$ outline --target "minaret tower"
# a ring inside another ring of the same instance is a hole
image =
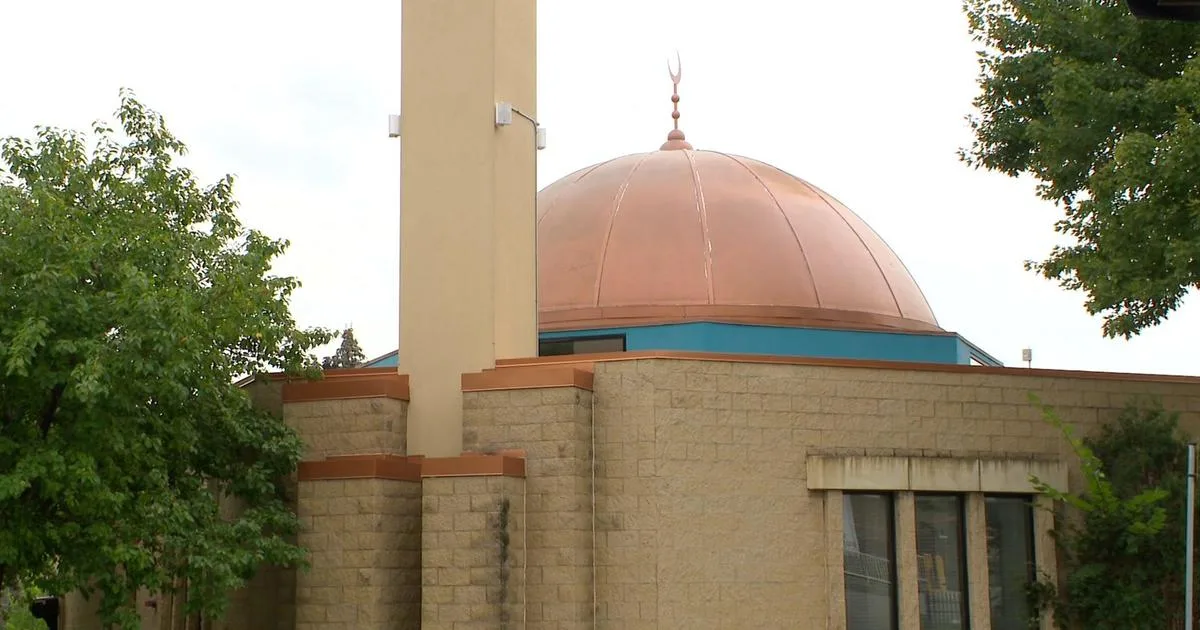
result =
[[[403,0],[401,34],[401,253],[399,371],[408,375],[411,400],[408,412],[408,453],[435,457],[459,455],[462,442],[461,374],[494,368],[496,359],[530,357],[537,355],[536,258],[536,111],[536,0]],[[496,103],[506,102],[520,115],[504,125]]]

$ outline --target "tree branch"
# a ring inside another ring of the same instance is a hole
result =
[[[39,426],[40,432],[42,439],[46,439],[52,423],[58,411],[60,402],[65,389],[65,383],[58,383],[51,389],[50,399],[43,411]]]

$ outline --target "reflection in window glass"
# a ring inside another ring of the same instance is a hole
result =
[[[968,627],[968,617],[964,539],[964,513],[962,497],[945,495],[917,495],[915,501],[918,565],[918,592],[922,630],[961,630]]]
[[[896,611],[895,546],[894,518],[892,496],[884,494],[845,494],[843,505],[844,527],[844,569],[847,630],[894,630],[898,627]]]
[[[1011,496],[1007,497],[986,497],[987,548],[991,615],[991,627],[995,630],[1026,630],[1030,613],[1026,595],[1028,586],[1034,578],[1035,566],[1033,540],[1033,508],[1028,497]]]
[[[619,352],[624,352],[626,348],[626,338],[623,334],[614,336],[593,336],[573,338],[566,338],[544,339],[539,341],[539,356],[559,356],[581,354]]]

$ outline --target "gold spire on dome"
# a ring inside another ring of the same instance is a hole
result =
[[[694,148],[686,140],[683,131],[679,129],[679,121],[680,115],[678,104],[680,99],[678,89],[682,73],[681,62],[677,51],[675,69],[673,69],[668,58],[668,71],[673,84],[673,94],[671,98],[673,105],[673,111],[672,116],[674,125],[673,129],[668,135],[667,142],[661,146],[659,150],[677,150]]]

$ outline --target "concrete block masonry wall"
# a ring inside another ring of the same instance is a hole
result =
[[[405,457],[406,403],[394,375],[373,375],[367,397],[284,399],[282,414],[306,439],[305,467],[343,470],[342,478],[301,475],[297,493],[303,531],[298,542],[312,552],[312,571],[267,571],[236,597],[234,607],[216,629],[275,627],[302,630],[365,628],[523,628],[552,630],[743,627],[750,628],[845,628],[841,504],[836,463],[856,458],[879,462],[878,470],[907,460],[908,480],[896,479],[897,565],[903,584],[917,575],[912,501],[918,485],[970,477],[952,473],[965,457],[978,462],[978,479],[1016,480],[1021,470],[1066,462],[1068,484],[1077,489],[1082,479],[1065,442],[1027,400],[1033,391],[1084,435],[1117,416],[1132,396],[1158,395],[1190,434],[1200,434],[1200,384],[1197,380],[1004,369],[824,362],[773,362],[715,357],[629,357],[596,361],[587,379],[535,384],[550,368],[499,367],[491,384],[464,391],[464,450],[472,452],[524,451],[521,470],[465,465],[458,461]],[[87,606],[74,595],[67,597],[67,628],[96,628]],[[985,579],[971,579],[973,627],[986,628]],[[968,496],[969,545],[981,544],[982,498]],[[901,629],[918,629],[915,594],[901,588]],[[506,504],[509,518],[508,553],[502,557],[498,519]],[[168,627],[161,609],[144,608],[147,629]],[[987,558],[973,545],[966,560],[978,577]],[[1040,545],[1037,560],[1045,568],[1054,562],[1052,545]],[[348,375],[308,389],[345,387]],[[1037,521],[1039,540],[1046,540],[1049,518]]]
[[[380,397],[344,400],[325,400],[290,402],[283,407],[283,419],[305,438],[305,460],[322,459],[327,456],[383,453],[406,454],[407,410],[408,405],[406,401]]]
[[[422,618],[420,627],[424,630],[458,630],[468,628],[491,628],[506,629],[525,628],[527,580],[525,479],[493,476],[461,478],[428,478],[423,480],[422,524],[423,530],[422,565]]]
[[[530,538],[530,627],[555,627],[534,611],[559,603],[559,594],[534,589],[534,571],[591,546],[589,525],[576,520],[589,512],[587,445],[591,444],[590,407],[595,401],[596,579],[592,582],[585,566],[568,575],[560,566],[549,574],[573,579],[578,588],[596,587],[597,620],[603,627],[620,629],[730,627],[843,627],[840,561],[842,537],[828,535],[828,524],[837,522],[824,493],[806,489],[807,455],[858,455],[1070,461],[1073,488],[1081,481],[1065,443],[1027,399],[1032,391],[1084,434],[1117,415],[1133,395],[1155,394],[1181,415],[1183,427],[1200,434],[1200,384],[1121,379],[1102,375],[1061,375],[1013,370],[931,370],[890,367],[843,367],[664,358],[597,362],[592,393],[571,387],[466,393],[465,435],[469,450],[520,448],[529,451],[530,532],[559,520],[546,537]],[[564,509],[539,511],[553,503]]]
[[[830,610],[829,591],[843,577],[831,574],[823,561],[828,545],[840,550],[842,539],[825,536],[823,494],[805,490],[807,454],[910,455],[933,457],[1045,458],[1070,460],[1065,442],[1027,401],[1032,390],[1084,434],[1117,415],[1132,395],[1159,394],[1169,408],[1182,411],[1182,425],[1193,434],[1200,432],[1200,385],[1107,379],[1001,373],[674,360],[664,359],[597,363],[595,370],[598,505],[601,617],[606,628],[673,628],[730,625],[765,628],[822,627]],[[1078,470],[1071,470],[1072,485],[1078,487]]]
[[[419,482],[382,479],[300,481],[299,515],[303,524],[299,544],[310,551],[313,570],[297,572],[296,630],[316,630],[420,628],[421,486]]]
[[[527,514],[529,530],[527,628],[560,630],[592,628],[593,600],[591,457],[591,391],[573,387],[464,393],[464,448],[469,451],[489,451],[507,448],[525,450],[527,459],[526,470]]]

